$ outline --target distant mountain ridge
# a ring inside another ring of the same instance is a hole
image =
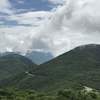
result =
[[[26,57],[32,61],[34,63],[38,65],[42,64],[54,58],[54,56],[49,52],[35,51],[30,51],[32,52],[28,52],[25,54],[25,58]],[[17,54],[22,55],[18,52],[3,52],[5,53],[0,53],[0,57],[1,57],[11,54]]]
[[[12,86],[23,89],[32,89],[40,91],[55,91],[60,89],[73,87],[75,88],[81,85],[84,86],[86,86],[98,89],[100,90],[100,45],[97,45],[92,44],[88,45],[80,46],[68,52],[63,54],[56,58],[48,62],[41,65],[35,69],[28,72],[28,74],[26,73],[25,72],[18,75],[15,76],[17,77],[12,77],[9,79],[5,81],[2,81],[4,86]],[[16,80],[18,80],[19,84],[18,84]],[[8,83],[10,84],[7,84]]]
[[[11,54],[17,54],[19,53],[11,52],[2,52],[4,53],[0,53],[0,57],[1,57]]]
[[[0,80],[3,80],[9,78],[13,76],[14,78],[14,76],[19,74],[20,73],[27,71],[33,70],[37,65],[35,65],[32,61],[25,57],[17,54],[11,53],[7,54],[9,53],[2,55],[0,58]]]
[[[39,65],[44,63],[54,58],[52,54],[49,52],[35,51],[31,51],[33,52],[28,52],[26,53],[26,57],[27,57],[33,61],[35,63]]]

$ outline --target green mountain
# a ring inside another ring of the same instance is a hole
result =
[[[100,90],[100,45],[97,45],[91,44],[89,45],[81,46],[74,49],[52,60],[48,62],[41,65],[35,69],[30,71],[26,73],[24,72],[9,79],[4,81],[2,81],[4,86],[11,86],[22,89],[32,89],[40,91],[54,91],[65,88],[78,88],[81,86],[79,85],[91,87]],[[10,84],[5,84],[8,83]]]
[[[34,69],[36,66],[36,65],[32,63],[32,61],[23,56],[17,54],[11,53],[10,54],[2,55],[0,58],[0,81],[6,79],[7,79],[13,76],[13,77],[19,74],[20,73]]]

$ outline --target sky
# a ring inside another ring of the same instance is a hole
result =
[[[100,44],[100,1],[98,0],[0,0],[0,52],[19,52],[22,54],[24,54],[29,51],[37,51],[50,52],[55,56],[57,56],[70,50],[78,46],[86,44],[92,44],[97,43],[95,44]]]

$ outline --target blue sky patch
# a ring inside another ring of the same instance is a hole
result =
[[[49,11],[55,6],[48,1],[49,0],[9,0],[10,4],[11,4],[11,8],[9,8],[15,12],[15,14],[20,14],[28,12],[30,12],[34,11],[32,12],[37,11]],[[18,24],[16,20],[7,19],[7,16],[9,16],[9,14],[0,12],[0,21],[2,25],[13,27],[11,26],[20,26],[18,25],[26,26],[30,26],[30,24]]]
[[[41,10],[47,11],[52,9],[53,5],[52,4],[47,1],[49,0],[9,0],[14,10],[15,8],[16,12],[18,9],[18,13],[19,11],[22,12],[20,11],[24,12],[28,10],[33,11],[31,10],[38,11],[43,11]]]
[[[0,25],[7,26],[7,27],[20,26],[25,26],[30,27],[32,25],[28,24],[19,24],[17,21],[13,20],[7,20],[2,18],[1,20],[0,18],[0,22],[2,22]]]

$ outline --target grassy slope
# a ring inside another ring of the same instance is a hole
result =
[[[10,54],[0,57],[0,82],[2,80],[13,76],[26,71],[31,70],[35,67],[36,67],[36,65],[32,63],[32,61],[23,56],[15,54]]]
[[[41,91],[55,91],[58,89],[64,88],[75,87],[79,85],[77,84],[85,85],[93,88],[100,89],[100,84],[99,86],[100,80],[100,45],[95,45],[97,46],[91,45],[86,45],[88,46],[79,47],[64,54],[51,61],[41,65],[37,68],[30,72],[33,76],[26,75],[24,72],[22,79],[20,79],[22,75],[15,76],[18,78],[11,78],[10,82],[9,83],[10,86],[14,86],[18,88],[31,89],[33,89]],[[16,79],[19,79],[19,85],[16,81]]]

